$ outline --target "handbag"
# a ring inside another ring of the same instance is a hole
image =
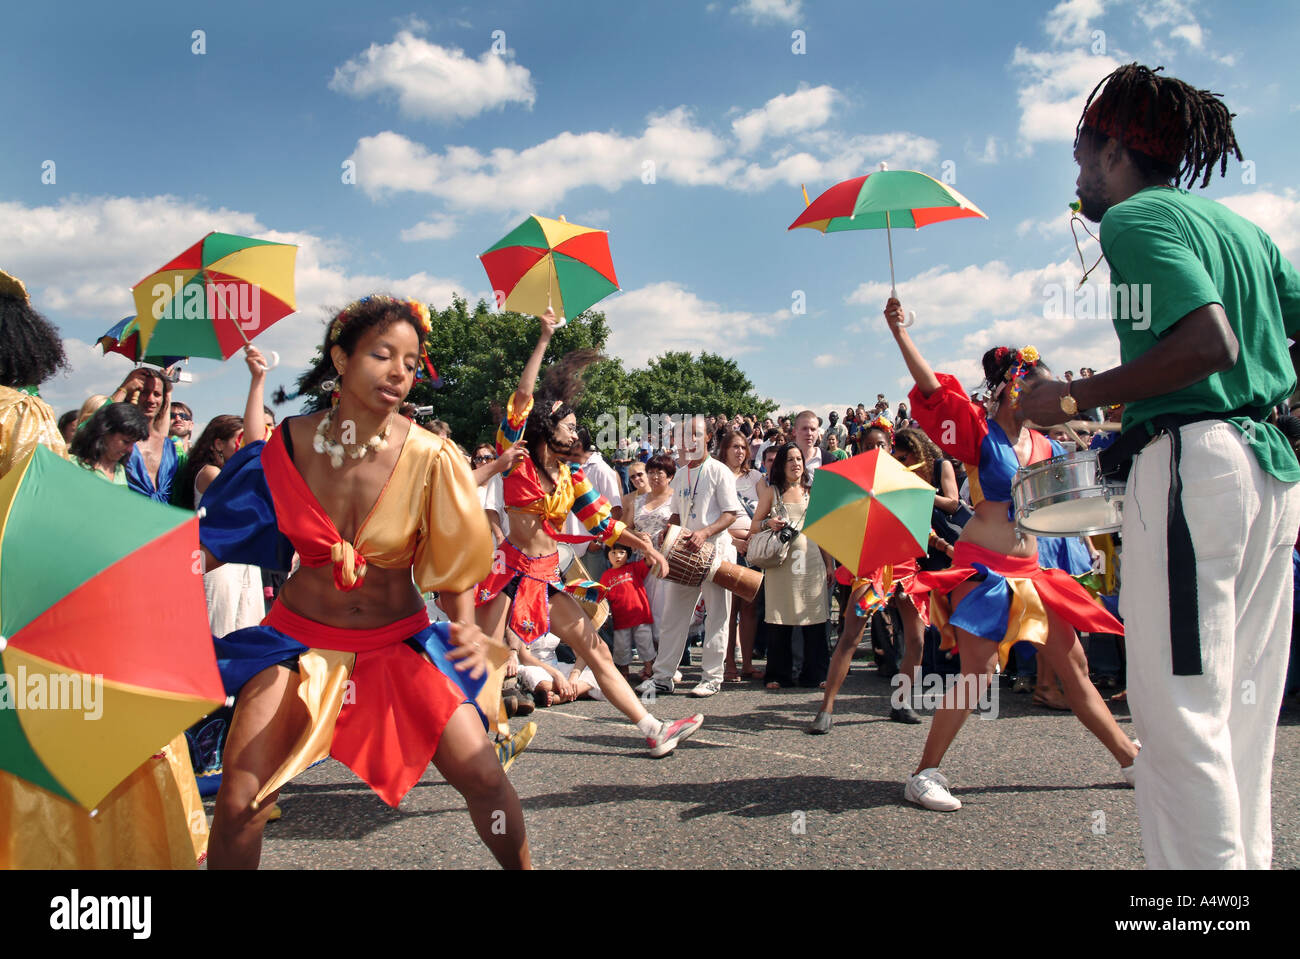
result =
[[[782,565],[788,557],[791,543],[798,537],[794,534],[784,540],[778,535],[779,531],[768,528],[760,531],[749,538],[746,553],[746,562],[750,567],[765,570],[774,569]],[[786,529],[795,529],[788,524],[788,515],[781,497],[778,493],[775,500],[787,522]]]

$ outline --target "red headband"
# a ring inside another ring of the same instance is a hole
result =
[[[1176,112],[1161,110],[1158,104],[1153,104],[1149,94],[1143,94],[1139,102],[1133,105],[1127,127],[1121,129],[1116,107],[1112,106],[1103,113],[1100,100],[1095,100],[1084,115],[1083,125],[1115,139],[1127,148],[1141,152],[1155,159],[1176,167],[1180,164],[1184,148],[1185,131]]]

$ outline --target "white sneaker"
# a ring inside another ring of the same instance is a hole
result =
[[[1121,771],[1127,785],[1131,788],[1135,788],[1136,770],[1136,756],[1134,762],[1127,767],[1121,767]],[[1141,745],[1140,741],[1135,739],[1133,744],[1138,747],[1140,752]]]
[[[655,684],[653,678],[647,678],[634,688],[635,692],[640,695],[644,695],[654,688]]]
[[[685,740],[701,727],[704,720],[704,715],[699,713],[671,722],[663,722],[657,736],[647,737],[647,744],[651,750],[651,755],[657,758],[666,755],[674,749],[680,742]]]
[[[905,799],[929,809],[937,811],[954,811],[961,808],[961,804],[949,791],[949,783],[937,768],[932,767],[909,777],[905,786],[904,795]]]
[[[698,684],[691,690],[689,695],[700,698],[708,697],[717,694],[721,688],[721,683],[711,680],[705,680]]]
[[[674,673],[673,680],[674,683],[678,683],[682,682],[682,674],[680,670],[676,670]]]

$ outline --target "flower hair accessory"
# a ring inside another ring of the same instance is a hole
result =
[[[25,286],[21,280],[0,269],[0,295],[7,296],[30,302],[30,298]]]
[[[1007,379],[1010,384],[1009,393],[1013,406],[1018,404],[1024,378],[1028,371],[1036,367],[1040,361],[1040,355],[1034,346],[1030,345],[1022,348],[1015,353],[1015,365],[1009,370]]]
[[[442,380],[429,360],[425,341],[432,331],[431,314],[426,304],[413,299],[401,299],[379,294],[364,297],[352,303],[337,314],[331,324],[328,335],[328,342],[336,344],[351,321],[355,319],[363,307],[376,302],[388,305],[401,311],[405,311],[413,321],[420,334],[420,355],[432,386],[438,389],[442,384]]]

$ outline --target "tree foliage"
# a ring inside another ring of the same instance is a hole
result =
[[[510,312],[495,312],[481,299],[471,311],[467,301],[456,296],[448,308],[431,312],[433,330],[428,340],[428,354],[444,384],[435,391],[426,379],[417,380],[408,399],[418,406],[432,406],[434,416],[449,423],[454,439],[466,448],[492,439],[504,405],[515,387],[535,344],[539,328],[537,318]],[[755,413],[763,416],[776,408],[776,402],[756,396],[751,382],[733,360],[703,352],[697,359],[687,352],[669,352],[651,361],[646,368],[627,372],[619,359],[604,360],[587,368],[584,375],[586,387],[577,408],[579,421],[596,433],[596,421],[603,413],[616,416],[621,405],[631,413]],[[592,310],[570,321],[553,336],[543,363],[543,377],[548,364],[574,349],[605,349],[610,331],[603,312]],[[307,405],[318,408],[323,399],[313,396]]]

